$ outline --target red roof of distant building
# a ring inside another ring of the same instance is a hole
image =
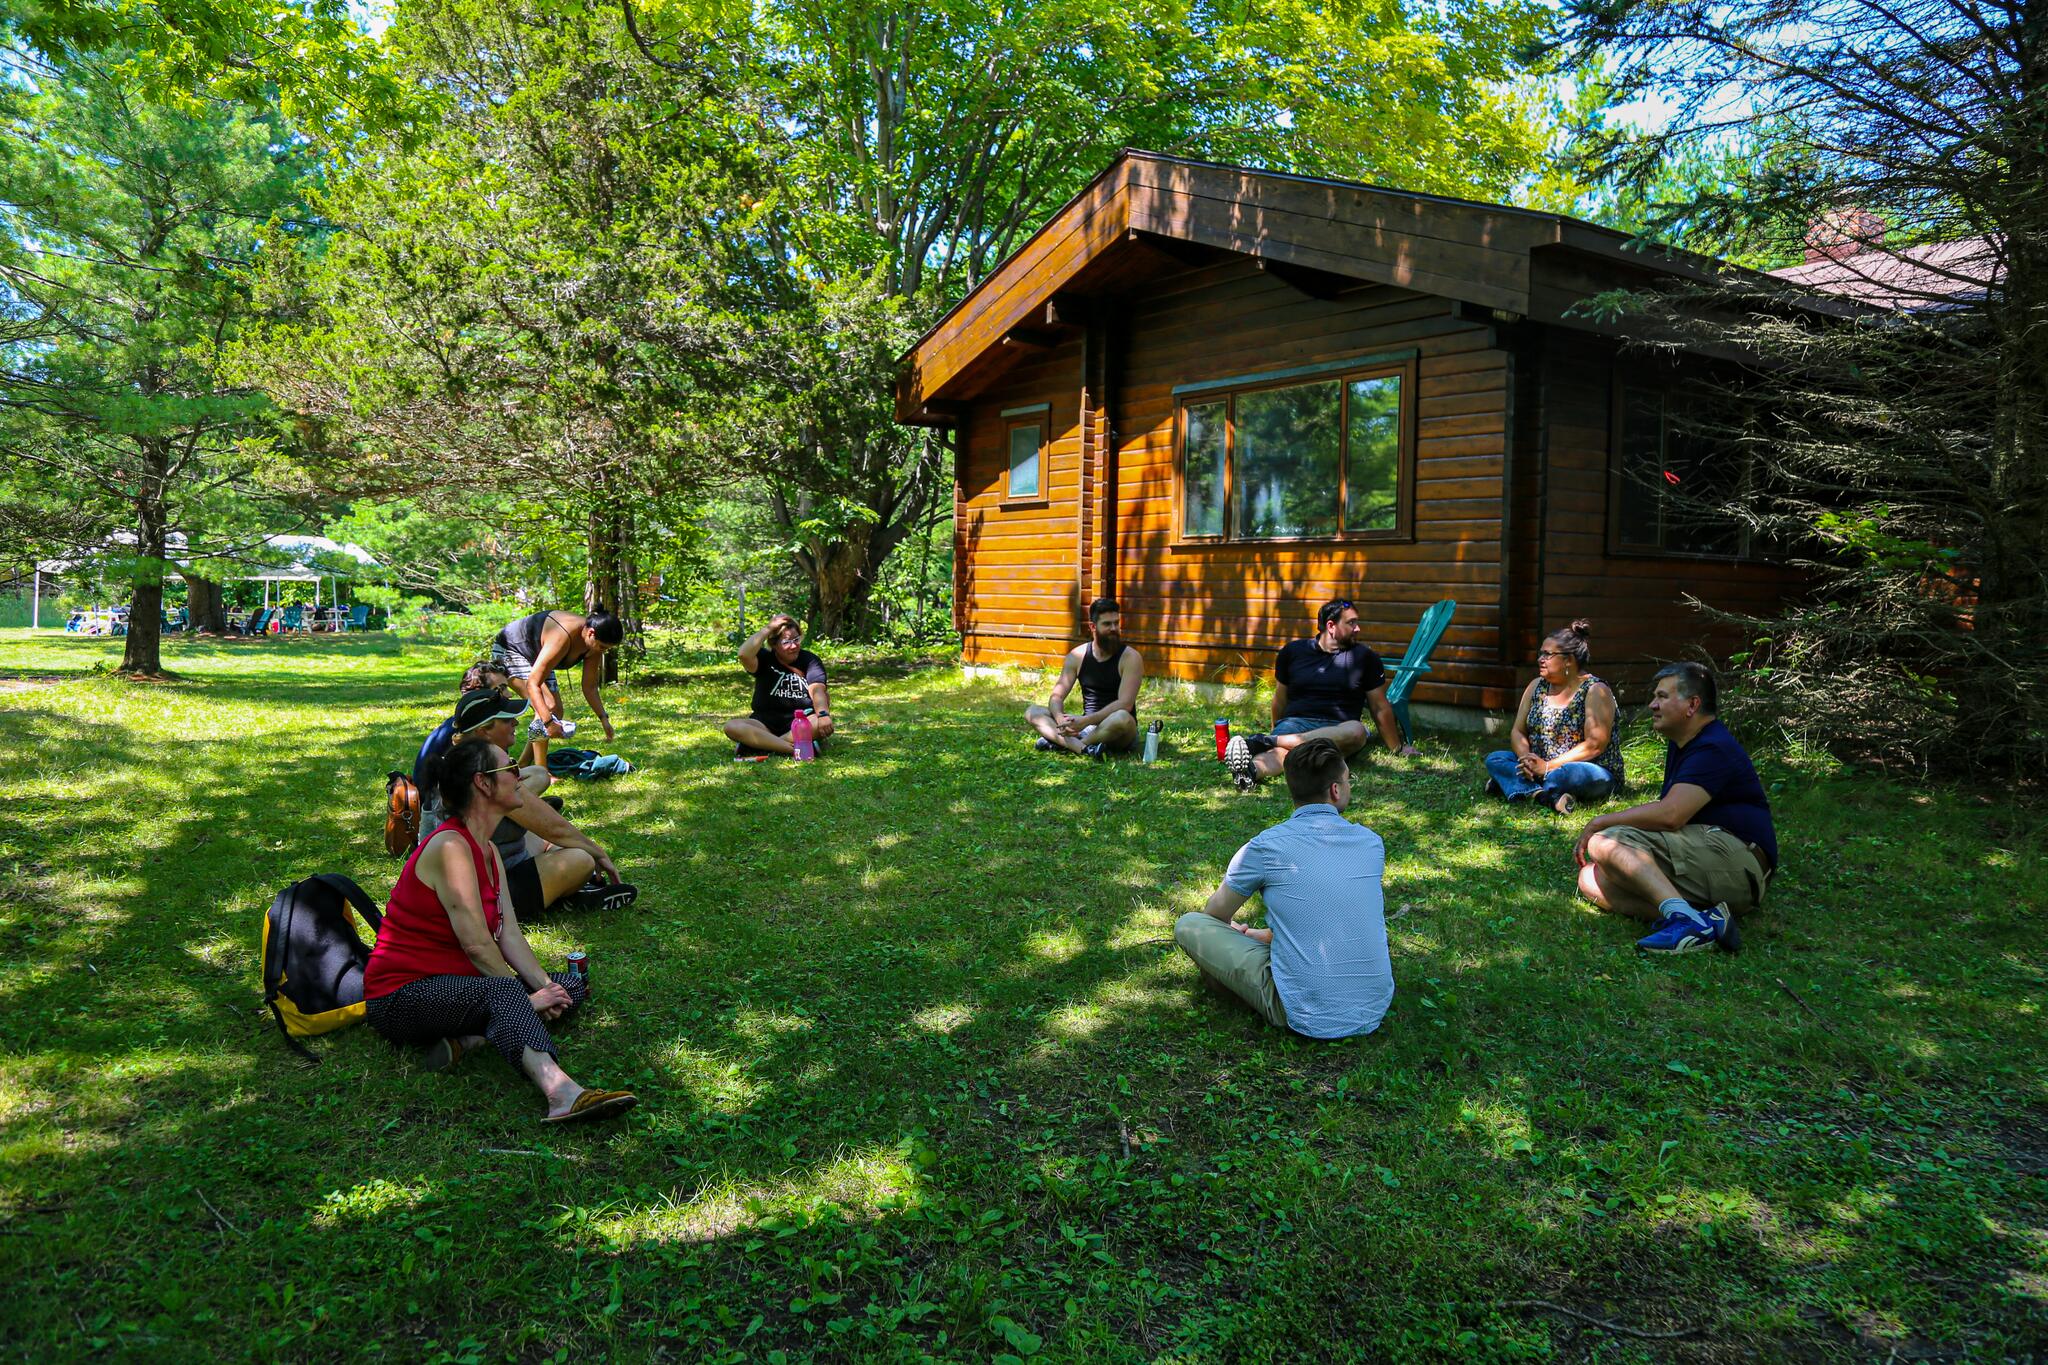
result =
[[[1808,288],[1875,306],[1913,311],[1957,307],[1982,300],[1996,283],[2003,267],[1997,238],[1975,237],[1894,250],[1881,247],[1769,272],[1775,277]]]

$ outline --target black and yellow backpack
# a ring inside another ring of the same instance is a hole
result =
[[[375,936],[382,918],[360,886],[345,875],[322,874],[296,882],[278,893],[266,914],[261,940],[265,998],[289,1046],[310,1060],[319,1060],[295,1039],[331,1032],[362,1020],[365,1014],[363,975],[370,951],[357,932],[358,914]]]

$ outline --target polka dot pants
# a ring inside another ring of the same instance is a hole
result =
[[[389,995],[366,1001],[366,1021],[380,1034],[393,1042],[427,1046],[442,1039],[482,1034],[515,1070],[522,1068],[525,1048],[555,1056],[559,1050],[530,1002],[528,989],[515,977],[441,975],[422,978]],[[587,986],[583,977],[567,973],[550,973],[550,979],[565,988],[579,1007],[587,997]]]

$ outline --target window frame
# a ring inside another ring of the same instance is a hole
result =
[[[1181,386],[1175,390],[1172,436],[1174,458],[1173,545],[1245,547],[1348,543],[1412,543],[1415,539],[1415,470],[1419,403],[1416,354],[1377,355],[1219,381]],[[1334,494],[1340,529],[1326,534],[1266,537],[1233,535],[1237,442],[1237,399],[1242,394],[1333,382],[1338,386],[1339,472]],[[1394,377],[1400,380],[1400,401],[1396,419],[1397,456],[1396,518],[1394,528],[1355,530],[1340,526],[1349,504],[1351,384],[1356,380]],[[1219,402],[1226,403],[1222,528],[1218,535],[1187,532],[1187,462],[1188,408]]]
[[[1004,486],[1000,504],[1005,507],[1033,507],[1049,505],[1050,403],[1041,403],[1004,409],[998,414],[1003,430]],[[1009,487],[1015,466],[1011,463],[1013,434],[1017,429],[1035,427],[1038,433],[1037,460],[1038,484],[1036,491],[1022,494],[1013,493]]]
[[[1718,563],[1764,563],[1773,560],[1758,544],[1752,528],[1737,521],[1735,528],[1741,547],[1731,552],[1678,549],[1626,539],[1622,519],[1622,493],[1626,477],[1624,427],[1630,393],[1653,393],[1659,402],[1660,453],[1668,449],[1673,404],[1690,398],[1682,382],[1654,376],[1617,373],[1611,386],[1608,439],[1607,502],[1605,521],[1605,552],[1609,558],[1700,561]],[[1754,488],[1755,460],[1745,458],[1738,478],[1746,496]],[[1661,535],[1665,504],[1660,497],[1659,514]]]

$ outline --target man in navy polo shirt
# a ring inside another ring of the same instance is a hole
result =
[[[1586,825],[1576,844],[1579,892],[1597,906],[1656,925],[1636,946],[1647,951],[1685,952],[1714,947],[1733,953],[1740,945],[1736,916],[1757,908],[1778,865],[1778,849],[1768,798],[1748,754],[1717,717],[1717,685],[1712,673],[1701,665],[1682,662],[1659,671],[1650,705],[1654,728],[1667,739],[1665,774],[1660,799],[1597,817]]]
[[[1387,675],[1382,660],[1372,648],[1357,641],[1360,615],[1351,601],[1337,598],[1319,608],[1316,636],[1294,640],[1277,652],[1271,732],[1232,738],[1223,757],[1240,791],[1252,791],[1263,779],[1279,774],[1289,751],[1313,738],[1328,739],[1347,758],[1367,745],[1368,731],[1362,717],[1369,707],[1381,741],[1394,755],[1413,756],[1417,750],[1403,742],[1393,708],[1386,696]]]

